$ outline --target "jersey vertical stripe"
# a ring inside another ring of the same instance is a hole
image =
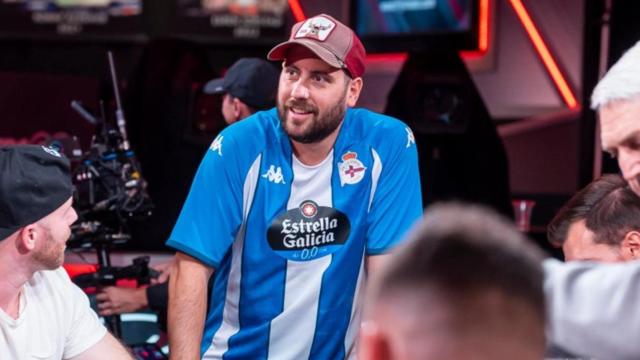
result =
[[[269,359],[309,359],[313,337],[316,326],[321,284],[324,273],[331,263],[331,256],[326,256],[310,261],[303,262],[287,261],[287,272],[283,312],[274,319],[271,323],[269,350]]]
[[[225,305],[223,309],[222,322],[218,330],[213,337],[210,346],[204,354],[203,359],[220,359],[229,347],[229,339],[240,330],[239,315],[240,289],[242,262],[246,222],[244,222],[232,246],[232,252],[231,267],[228,275]],[[261,156],[258,156],[251,166],[244,183],[243,190],[243,219],[247,218],[254,196],[259,172]]]
[[[372,173],[372,182],[370,195],[369,200],[368,209],[368,213],[371,209],[371,205],[373,201],[377,187],[379,178],[382,171],[382,164],[379,156],[377,152],[372,147],[371,152],[373,159],[373,165],[371,173]]]
[[[331,263],[332,256],[326,256],[310,261],[287,261],[285,291],[283,312],[271,321],[271,327],[269,347],[269,359],[305,359],[309,358],[317,320],[317,316],[321,287],[324,273]],[[320,164],[313,166],[306,166],[293,157],[292,165],[293,177],[290,196],[287,203],[287,210],[298,208],[303,201],[312,200],[320,206],[332,206],[332,199],[331,183],[333,151]]]
[[[357,359],[356,338],[361,323],[363,296],[363,283],[366,277],[364,266],[365,263],[363,254],[356,286],[355,296],[354,296],[350,321],[346,334],[344,343],[345,351],[345,359]]]

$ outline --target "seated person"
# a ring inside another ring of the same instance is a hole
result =
[[[542,256],[539,250],[525,239],[506,219],[502,219],[484,208],[451,204],[433,206],[427,212],[422,222],[409,237],[408,242],[394,254],[378,276],[374,275],[365,304],[365,320],[361,328],[359,360],[383,359],[543,359],[545,350],[545,304],[543,290]]]
[[[42,146],[30,145],[0,147],[0,250],[0,334],[0,358],[8,359],[132,359],[124,347],[107,331],[89,305],[88,297],[71,282],[66,272],[61,268],[64,258],[65,244],[71,234],[70,225],[77,220],[77,214],[71,205],[73,189],[68,160],[54,150]]]
[[[566,261],[579,260],[590,260],[608,262],[628,261],[640,258],[640,200],[628,186],[627,182],[618,175],[609,174],[595,180],[573,196],[563,207],[549,224],[547,231],[549,241],[553,244],[562,247]]]

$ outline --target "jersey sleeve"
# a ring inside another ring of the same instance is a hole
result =
[[[385,131],[384,142],[378,149],[372,148],[374,160],[377,159],[378,164],[374,166],[372,173],[373,178],[372,197],[369,210],[366,255],[376,255],[384,253],[401,241],[407,231],[422,214],[422,202],[416,145],[410,128],[398,121],[399,125]]]
[[[55,275],[60,284],[60,289],[64,289],[65,293],[65,299],[68,299],[67,307],[70,312],[70,322],[69,331],[65,337],[65,344],[63,358],[66,359],[72,358],[86,351],[103,339],[107,332],[106,328],[103,326],[94,310],[90,306],[89,300],[85,293],[77,286],[71,282],[66,272],[62,269],[55,270]]]
[[[241,224],[242,218],[242,163],[240,153],[241,149],[237,145],[231,131],[227,127],[212,143],[205,155],[196,173],[189,193],[169,239],[167,245],[195,258],[212,267],[217,268],[232,243]]]

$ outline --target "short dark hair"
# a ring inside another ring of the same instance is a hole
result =
[[[620,176],[616,174],[607,174],[593,181],[573,196],[560,210],[549,224],[547,228],[548,241],[555,245],[561,246],[566,240],[570,226],[577,221],[584,220],[586,227],[594,233],[594,242],[612,245],[619,245],[627,232],[636,229],[640,229],[640,199],[628,186],[627,182]]]
[[[451,203],[433,205],[427,211],[423,220],[408,237],[407,244],[399,249],[373,282],[369,300],[374,304],[378,301],[383,303],[388,299],[409,294],[424,296],[435,294],[462,315],[462,327],[467,319],[499,321],[508,329],[531,331],[535,338],[530,340],[532,345],[539,345],[544,348],[545,299],[543,292],[542,252],[515,228],[513,224],[488,208]],[[515,308],[528,310],[527,316],[512,318],[510,309],[500,309],[481,301],[488,294],[494,294]],[[475,301],[479,302],[478,309],[471,309],[467,306]],[[503,314],[500,319],[495,319],[495,313]],[[529,328],[532,318],[534,323],[533,330]]]

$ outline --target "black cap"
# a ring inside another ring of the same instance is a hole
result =
[[[228,93],[232,96],[237,98],[254,109],[259,110],[267,109],[273,107],[275,103],[279,74],[275,67],[270,63],[265,60],[257,58],[241,58],[230,67],[223,78],[214,79],[206,83],[203,91],[208,94],[213,94]]]
[[[0,240],[4,239],[19,229],[37,221],[51,213],[67,201],[73,195],[73,186],[71,182],[69,160],[53,149],[38,145],[15,145],[17,146],[0,147]]]

